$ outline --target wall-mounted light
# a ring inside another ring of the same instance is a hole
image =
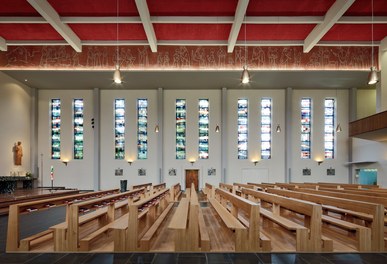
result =
[[[276,131],[278,133],[282,132],[281,131],[281,128],[279,124],[277,124]]]
[[[324,161],[322,160],[317,160],[317,164],[320,166]]]
[[[193,164],[197,161],[195,159],[192,159],[188,161],[192,164],[190,165],[193,166]]]
[[[258,166],[256,165],[260,162],[257,160],[252,161],[254,164],[254,166]]]
[[[127,161],[130,166],[132,165],[133,161],[134,160],[129,160]]]
[[[340,124],[339,122],[336,128],[336,131],[337,133],[342,132],[342,129]]]
[[[219,133],[220,132],[220,128],[218,124],[217,123],[215,130],[216,133]]]
[[[66,167],[68,165],[69,161],[70,160],[62,160],[62,162]]]
[[[155,133],[159,133],[159,125],[156,125],[155,128]]]

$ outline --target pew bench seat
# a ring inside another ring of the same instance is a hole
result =
[[[370,228],[369,228],[359,225],[346,221],[338,219],[334,217],[323,215],[322,217],[322,221],[328,224],[333,225],[346,230],[351,231],[356,233],[357,249],[360,251],[370,251],[371,249],[371,232]]]
[[[157,232],[159,228],[164,221],[174,205],[174,203],[169,203],[168,205],[161,214],[156,220],[153,224],[147,231],[141,239],[140,241],[140,245],[142,250],[149,251],[150,249],[151,244],[151,240]]]
[[[20,240],[20,250],[23,251],[30,251],[31,245],[33,242],[38,240],[38,238],[40,242],[46,241],[53,238],[53,230],[51,230],[49,229],[25,238]]]
[[[237,218],[236,218],[224,207],[214,198],[210,198],[209,200],[211,204],[227,227],[232,230],[239,229],[246,229]]]
[[[285,218],[279,215],[277,215],[270,211],[266,209],[261,208],[260,212],[261,216],[275,223],[292,232],[296,232],[296,250],[299,251],[306,251],[307,249],[308,237],[309,229],[303,226]]]
[[[206,224],[205,223],[203,214],[201,209],[199,206],[199,213],[198,217],[199,229],[200,241],[201,251],[205,251],[206,252],[210,251],[210,240],[209,235]]]

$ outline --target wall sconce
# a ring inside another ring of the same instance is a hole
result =
[[[67,166],[69,161],[67,160],[63,160],[62,163],[66,166]]]
[[[159,133],[159,125],[156,125],[155,128],[155,133]]]
[[[279,124],[277,124],[276,131],[278,133],[282,132],[281,131],[281,128]]]
[[[195,160],[193,159],[189,161],[191,164],[192,167],[195,162]]]
[[[131,160],[129,160],[127,161],[130,166],[132,165],[133,161]]]
[[[322,160],[318,160],[317,163],[319,166],[325,161]]]
[[[257,160],[251,162],[255,163],[254,164],[254,166],[258,166],[257,165],[259,161]]]
[[[220,128],[218,124],[217,123],[215,130],[216,133],[219,133],[220,132]]]

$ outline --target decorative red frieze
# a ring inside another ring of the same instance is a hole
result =
[[[308,53],[303,53],[302,46],[249,47],[245,53],[245,47],[236,47],[233,53],[227,53],[227,46],[158,46],[158,52],[153,53],[148,46],[119,46],[119,63],[122,70],[174,70],[178,69],[187,70],[240,70],[245,63],[246,54],[249,69],[255,70],[368,70],[371,65],[371,47],[339,47],[319,46],[315,47]],[[28,70],[32,69],[67,70],[113,70],[117,60],[116,46],[83,46],[83,53],[77,53],[69,46],[10,46],[7,52],[0,52],[0,70],[23,69]],[[375,48],[375,65],[377,65],[377,55],[379,51]]]

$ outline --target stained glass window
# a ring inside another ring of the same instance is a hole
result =
[[[272,136],[271,132],[272,122],[272,100],[269,98],[262,98],[261,101],[261,159],[271,159],[271,142]]]
[[[302,98],[301,101],[301,159],[310,159],[311,157],[311,122],[312,116],[311,103],[311,98]]]
[[[324,140],[325,158],[328,159],[333,159],[335,155],[334,143],[335,133],[334,127],[335,121],[335,99],[331,98],[327,98],[325,99],[324,108]]]
[[[176,99],[176,152],[176,159],[182,160],[181,159],[186,159],[186,100],[184,99]]]
[[[137,137],[138,145],[138,159],[147,159],[148,145],[147,127],[148,115],[148,100],[146,99],[138,99],[137,101],[138,119],[137,128],[138,134],[137,132],[138,139]]]
[[[208,159],[209,157],[209,100],[207,99],[200,99],[199,102],[199,159]]]
[[[74,133],[73,137],[74,143],[74,159],[83,159],[84,149],[84,129],[83,131],[84,125],[83,127],[84,121],[84,103],[83,99],[74,99],[73,104],[73,109]]]
[[[125,100],[123,99],[115,99],[115,108],[114,112],[115,116],[115,159],[124,159],[125,157]]]
[[[238,120],[237,118],[238,126],[238,159],[247,159],[248,157],[248,100],[246,99],[238,99]]]
[[[51,102],[51,158],[54,159],[60,159],[61,157],[61,150],[60,152],[61,146],[60,138],[61,134],[61,103],[60,99],[52,99]]]

